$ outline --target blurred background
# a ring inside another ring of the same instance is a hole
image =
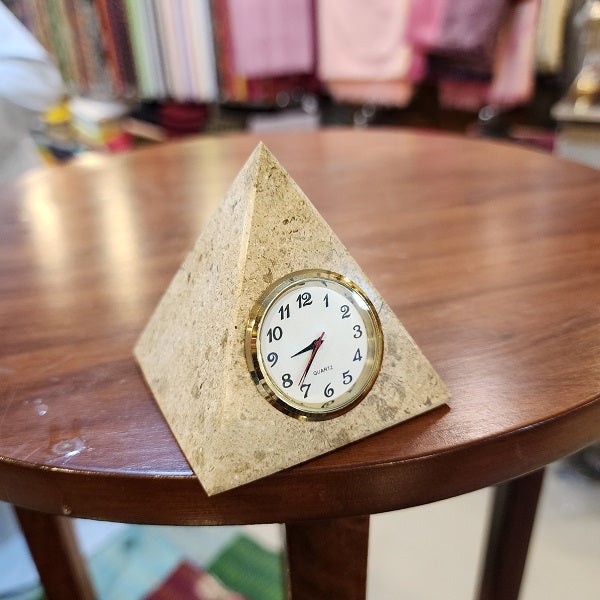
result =
[[[64,160],[85,150],[124,151],[137,145],[185,135],[247,129],[255,131],[309,128],[338,125],[367,126],[408,126],[506,138],[554,151],[596,166],[600,165],[597,147],[600,32],[600,3],[587,0],[377,0],[366,3],[359,0],[177,0],[5,0],[6,5],[41,45],[59,69],[65,88],[61,101],[50,106],[35,129],[35,139],[48,162]]]

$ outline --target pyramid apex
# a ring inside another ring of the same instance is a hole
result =
[[[261,139],[257,144],[251,156],[255,156],[255,160],[261,161],[267,159],[273,161],[277,161],[273,154]]]
[[[248,173],[254,179],[265,165],[271,165],[274,163],[279,165],[279,163],[273,154],[263,142],[259,141],[247,159],[242,171]]]

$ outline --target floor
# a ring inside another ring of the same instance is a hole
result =
[[[429,600],[433,599],[462,600],[474,597],[478,568],[485,535],[486,520],[492,492],[488,489],[426,506],[374,516],[371,522],[370,557],[367,596],[369,600]],[[600,483],[582,476],[562,463],[557,463],[548,468],[520,600],[562,600],[567,597],[582,600],[599,600],[600,589]],[[205,564],[218,549],[240,530],[256,539],[265,547],[276,551],[281,548],[281,530],[278,525],[238,528],[161,528],[162,537],[198,564]],[[0,539],[0,598],[24,600],[35,598],[37,577],[23,541],[15,531],[11,536],[11,525],[0,521],[0,530],[5,532]],[[129,526],[77,520],[77,530],[86,556],[92,556]],[[135,597],[113,591],[103,592],[101,600]],[[156,548],[159,555],[165,548]]]
[[[373,520],[368,588],[369,600],[426,599],[462,600],[474,597],[482,548],[485,542],[487,515],[491,501],[491,490],[487,489],[436,504],[378,516]],[[546,477],[522,587],[521,600],[599,600],[600,593],[600,483],[585,479],[560,465],[552,465]]]

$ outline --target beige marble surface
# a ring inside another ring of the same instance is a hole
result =
[[[236,178],[222,202],[179,269],[133,350],[150,388],[184,454],[209,496],[251,481],[335,449],[393,425],[447,402],[450,395],[437,374],[380,295],[312,204],[264,145],[258,145]],[[356,408],[335,419],[318,422],[301,422],[278,411],[263,398],[250,378],[244,354],[245,328],[252,305],[270,283],[292,271],[312,268],[327,269],[347,275],[365,291],[379,311],[385,339],[382,369],[371,392]]]

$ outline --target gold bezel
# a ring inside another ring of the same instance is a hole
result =
[[[246,326],[245,343],[246,360],[252,379],[260,392],[272,405],[282,412],[300,420],[316,421],[331,419],[349,411],[365,398],[374,384],[380,370],[383,357],[383,334],[379,317],[373,304],[360,287],[348,278],[338,273],[322,269],[309,269],[294,272],[279,279],[270,285],[253,306]],[[367,346],[368,350],[365,365],[356,384],[338,398],[348,397],[346,401],[337,402],[331,410],[322,407],[316,408],[309,408],[288,395],[273,381],[264,365],[260,344],[260,330],[263,318],[270,308],[283,294],[296,287],[300,287],[307,283],[324,281],[335,282],[348,290],[353,298],[353,303],[360,312],[367,331]]]

